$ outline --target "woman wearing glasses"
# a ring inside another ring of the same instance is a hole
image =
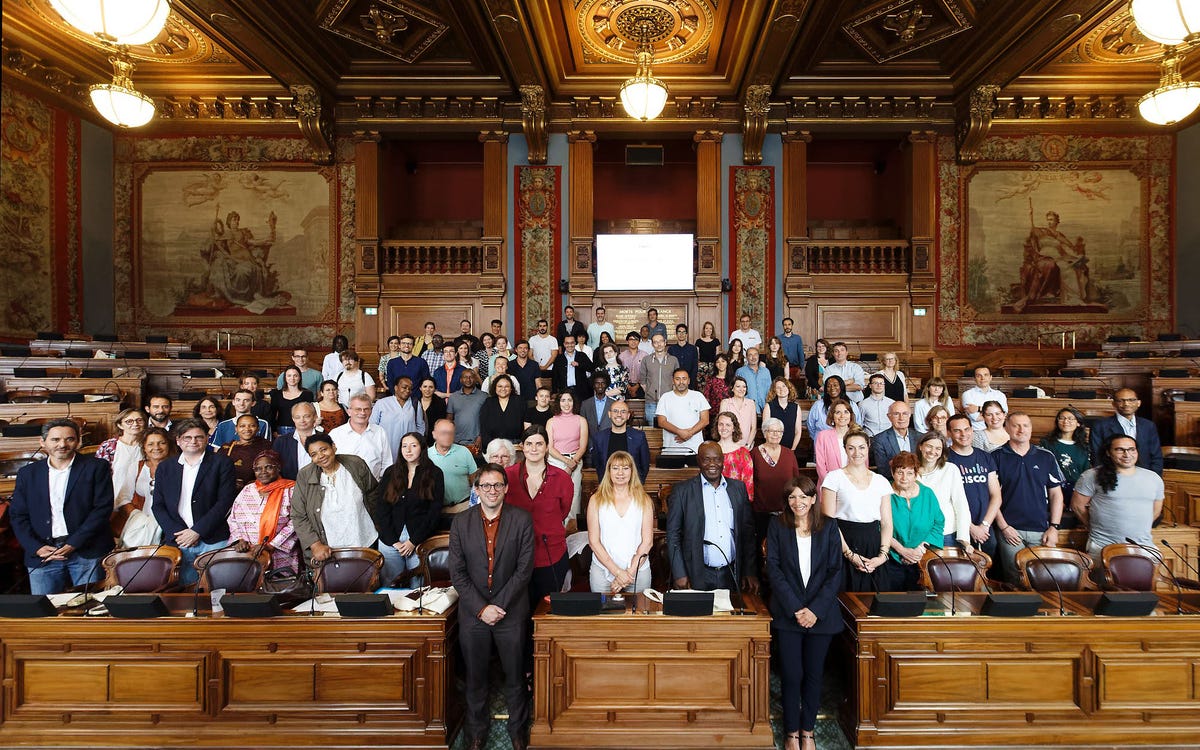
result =
[[[107,439],[97,448],[96,457],[109,462],[112,470],[112,480],[114,492],[114,508],[127,504],[132,500],[140,461],[144,458],[140,440],[146,428],[145,416],[139,409],[123,409],[117,416],[118,437]]]
[[[245,485],[234,501],[229,517],[230,543],[238,552],[249,552],[261,543],[271,554],[271,569],[297,572],[299,560],[296,533],[291,520],[291,502],[295,481],[280,478],[281,456],[275,450],[267,449],[259,453],[253,460],[252,469],[256,480]]]

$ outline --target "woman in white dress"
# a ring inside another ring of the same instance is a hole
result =
[[[624,451],[616,451],[609,459],[596,492],[589,500],[587,512],[588,540],[593,553],[589,576],[591,591],[608,594],[629,591],[644,591],[651,583],[651,574],[648,557],[653,543],[654,512],[651,500],[641,485],[632,456]]]
[[[847,465],[826,475],[821,490],[824,515],[837,519],[842,538],[842,554],[845,559],[846,591],[869,592],[886,587],[886,578],[876,581],[876,571],[882,569],[887,561],[893,534],[891,507],[892,486],[885,478],[869,469],[869,438],[864,431],[850,431],[842,441],[848,460]]]
[[[947,462],[945,443],[937,433],[931,432],[918,439],[916,452],[921,462],[917,475],[917,480],[932,490],[937,498],[945,522],[943,547],[954,547],[957,540],[969,550],[971,546],[970,527],[971,519],[961,473],[957,466]]]

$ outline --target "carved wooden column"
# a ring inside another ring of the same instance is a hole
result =
[[[722,198],[721,151],[722,132],[714,131],[697,131],[694,136],[697,154],[697,220],[696,238],[698,258],[695,288],[699,318],[691,328],[698,332],[700,323],[711,320],[720,332],[724,327],[721,317],[721,282],[723,270],[721,260],[721,202]]]
[[[815,312],[811,299],[813,283],[808,263],[806,243],[809,239],[807,220],[807,146],[812,140],[811,132],[787,130],[782,134],[783,148],[782,170],[783,190],[783,223],[785,248],[784,293],[785,315],[793,318],[796,330],[812,344],[820,334],[816,330]]]
[[[354,287],[355,301],[355,335],[352,339],[356,348],[365,353],[376,352],[387,334],[385,318],[377,313],[367,317],[363,310],[369,306],[379,310],[381,285],[379,262],[381,192],[380,188],[381,154],[379,132],[359,132],[355,136],[355,242],[356,254]]]
[[[932,351],[935,344],[936,318],[936,288],[935,265],[933,257],[936,232],[936,195],[937,191],[936,136],[932,131],[913,132],[909,134],[905,158],[911,198],[908,232],[911,241],[912,265],[910,284],[911,305],[915,309],[925,309],[925,316],[913,315],[909,346],[913,351]]]
[[[593,155],[596,136],[595,131],[572,131],[568,133],[569,153],[569,253],[567,275],[570,302],[578,308],[587,310],[592,307],[596,289],[593,264],[594,222],[593,214],[594,198],[593,171]]]
[[[483,144],[484,155],[483,178],[484,204],[484,221],[482,241],[483,262],[478,288],[481,310],[478,320],[483,321],[495,318],[503,319],[506,286],[504,272],[507,265],[505,250],[505,224],[508,176],[507,167],[507,149],[508,133],[501,131],[480,132],[479,139]]]

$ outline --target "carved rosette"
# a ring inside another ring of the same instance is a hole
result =
[[[548,136],[546,128],[546,104],[543,86],[530,84],[520,86],[523,131],[528,145],[528,160],[530,164],[542,165],[546,163],[548,150]]]

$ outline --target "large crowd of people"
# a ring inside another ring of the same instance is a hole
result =
[[[478,747],[486,731],[484,700],[493,645],[503,664],[514,746],[523,746],[529,709],[525,681],[531,663],[528,618],[546,593],[562,589],[568,574],[567,535],[584,526],[591,551],[590,588],[609,595],[648,588],[656,511],[644,483],[656,459],[698,470],[673,486],[667,505],[665,564],[673,587],[756,591],[763,580],[778,639],[788,747],[811,747],[824,653],[841,626],[836,594],[916,588],[919,562],[927,550],[958,546],[995,555],[1003,578],[1017,583],[1016,553],[1023,545],[1057,545],[1063,525],[1087,525],[1089,553],[1130,537],[1145,545],[1163,502],[1162,449],[1153,423],[1136,415],[1141,401],[1125,388],[1113,395],[1114,415],[1088,427],[1078,411],[1063,409],[1050,435],[1034,436],[1030,416],[1010,408],[986,367],[974,368],[975,385],[954,400],[944,379],[932,377],[912,397],[899,355],[886,351],[870,376],[843,343],[818,339],[808,352],[790,317],[766,338],[745,314],[727,338],[706,321],[693,341],[685,324],[675,325],[673,342],[654,308],[621,348],[601,306],[586,326],[569,305],[554,330],[543,318],[530,336],[506,336],[499,320],[477,338],[468,319],[445,335],[433,323],[390,337],[373,372],[344,336],[336,336],[320,370],[308,367],[309,351],[298,347],[266,395],[250,375],[225,406],[210,395],[196,402],[191,417],[171,422],[171,398],[156,393],[142,410],[126,409],[116,417],[118,435],[85,456],[75,421],[47,422],[41,438],[47,457],[20,470],[11,507],[12,526],[23,548],[32,592],[46,595],[98,579],[100,561],[117,544],[178,546],[184,583],[195,583],[194,558],[209,550],[264,544],[276,569],[295,571],[324,561],[339,547],[374,547],[384,554],[383,580],[414,583],[417,545],[449,529],[451,577],[460,597],[460,641],[466,669],[467,747]],[[585,495],[585,469],[599,486]]]

